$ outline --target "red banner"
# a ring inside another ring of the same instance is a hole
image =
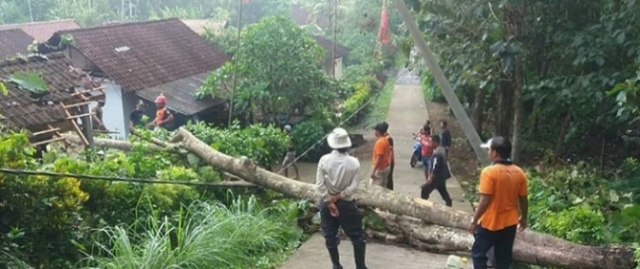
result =
[[[386,8],[383,8],[381,13],[381,17],[380,26],[378,33],[378,42],[382,44],[387,44],[390,40],[389,33],[388,16]]]

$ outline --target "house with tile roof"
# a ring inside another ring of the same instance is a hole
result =
[[[45,21],[11,24],[0,24],[0,30],[19,29],[23,31],[33,38],[41,42],[48,40],[55,32],[66,30],[79,29],[80,27],[74,20],[69,19],[65,20]]]
[[[99,85],[92,83],[87,83],[86,75],[71,66],[71,61],[61,53],[37,56],[27,58],[17,57],[11,59],[0,61],[0,79],[7,89],[8,95],[0,95],[0,122],[3,128],[7,128],[15,131],[22,130],[26,131],[33,146],[37,146],[64,139],[61,134],[70,131],[75,131],[82,140],[88,145],[89,141],[83,126],[90,126],[90,115],[88,105],[93,102],[104,99],[104,93]],[[25,80],[24,75],[36,76],[41,87],[39,91],[29,91],[25,85],[20,82]]]
[[[342,77],[343,64],[343,60],[348,54],[350,50],[348,48],[336,43],[335,46],[335,55],[334,52],[334,42],[328,39],[321,36],[312,36],[313,38],[320,47],[322,47],[325,53],[325,57],[324,61],[322,65],[322,70],[327,74],[331,76],[333,72],[333,68],[335,68],[335,73],[334,78],[339,79]]]
[[[104,107],[103,121],[108,130],[118,132],[117,137],[125,137],[129,135],[128,125],[130,114],[140,100],[147,103],[145,113],[150,119],[154,117],[155,106],[154,99],[161,94],[167,98],[167,107],[174,112],[176,127],[190,120],[208,120],[219,117],[227,104],[226,100],[220,99],[197,100],[194,95],[210,72],[222,66],[229,59],[222,51],[210,44],[178,19],[168,19],[142,22],[112,24],[89,28],[56,32],[45,44],[39,46],[40,53],[47,53],[52,50],[63,50],[76,67],[91,73],[93,77],[102,77],[106,86],[106,103]],[[73,38],[72,44],[60,49],[58,45],[65,36]]]
[[[28,54],[28,47],[34,42],[34,38],[30,36],[21,29],[8,29],[6,30],[0,30],[0,60],[3,60],[7,58],[16,56],[18,54]]]

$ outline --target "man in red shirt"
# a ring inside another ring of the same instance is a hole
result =
[[[433,153],[433,149],[431,141],[431,132],[430,125],[427,124],[423,127],[422,132],[420,139],[421,147],[421,158],[425,174],[426,179],[428,179],[431,165],[431,156]]]

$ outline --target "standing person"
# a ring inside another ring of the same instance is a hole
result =
[[[475,239],[472,249],[473,264],[475,269],[487,269],[487,254],[492,247],[495,251],[495,269],[508,269],[511,263],[513,246],[517,230],[522,231],[527,228],[528,204],[527,178],[523,170],[511,162],[510,157],[512,147],[508,138],[500,136],[491,139],[480,147],[488,148],[488,155],[493,162],[491,166],[484,168],[480,176],[480,185],[479,189],[480,201],[473,218],[467,230],[474,235]]]
[[[144,102],[140,99],[136,106],[134,111],[130,113],[129,120],[129,127],[132,131],[135,127],[140,127],[145,125],[142,121],[142,119],[144,115],[144,110],[143,112],[144,106]]]
[[[92,114],[93,125],[93,129],[98,130],[106,130],[106,128],[103,121],[103,108],[105,105],[105,100],[99,100],[97,106],[96,106],[91,110]]]
[[[163,128],[168,129],[171,125],[174,119],[173,115],[166,106],[166,97],[161,94],[161,95],[157,97],[155,101],[157,109],[156,111],[156,115],[153,121],[148,124],[148,126],[154,126]]]
[[[425,177],[428,178],[430,172],[431,164],[431,156],[433,153],[433,147],[431,143],[431,129],[429,124],[427,124],[423,127],[420,138],[421,148],[421,159],[425,173]]]
[[[352,144],[346,130],[342,128],[335,128],[327,137],[328,144],[334,151],[321,157],[318,166],[316,180],[316,190],[320,197],[319,205],[321,220],[321,227],[332,264],[334,269],[342,269],[340,262],[338,248],[340,241],[337,230],[341,227],[351,240],[353,246],[356,269],[367,269],[365,262],[365,252],[366,244],[362,221],[358,209],[352,196],[359,186],[359,176],[360,164],[358,160],[347,153]]]
[[[299,171],[297,165],[295,161],[296,157],[296,153],[291,133],[293,128],[289,125],[285,125],[284,130],[287,135],[290,139],[290,143],[285,154],[285,157],[282,164],[283,170],[285,177],[288,177],[288,167],[293,166],[296,175],[295,178],[296,180],[300,180],[299,175]]]
[[[445,120],[441,120],[440,124],[441,130],[442,130],[440,135],[441,137],[441,143],[445,150],[448,157],[448,152],[450,147],[452,143],[452,140],[450,132],[448,128],[448,124]]]
[[[385,122],[383,122],[387,130],[387,133],[385,133],[385,137],[388,141],[390,146],[390,170],[386,186],[387,189],[392,190],[394,189],[393,175],[395,164],[395,160],[394,143],[393,139],[388,132],[388,124]]]
[[[426,183],[421,188],[421,199],[428,200],[431,193],[435,190],[437,190],[448,207],[452,207],[452,200],[446,188],[446,180],[450,178],[451,176],[447,162],[446,151],[440,142],[440,137],[434,134],[431,138],[431,145],[434,149],[432,157],[431,166],[429,170]]]
[[[377,124],[374,128],[375,132],[375,136],[378,138],[374,146],[373,153],[373,166],[370,183],[372,185],[377,185],[381,187],[386,188],[387,183],[390,171],[390,161],[391,147],[388,139],[384,136],[387,132],[388,128],[388,124],[387,125],[385,122]]]

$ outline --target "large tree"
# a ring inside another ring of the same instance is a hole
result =
[[[224,94],[219,92],[219,84],[223,82],[225,88],[231,92],[236,89],[233,94],[234,110],[252,113],[256,112],[264,116],[280,113],[292,114],[296,109],[300,113],[311,113],[318,110],[326,105],[332,104],[338,86],[334,81],[321,71],[320,65],[324,59],[324,50],[300,28],[287,18],[280,16],[273,16],[266,18],[255,24],[249,26],[242,32],[239,49],[234,53],[234,59],[228,64],[210,76],[203,86],[203,91],[219,96]],[[233,78],[236,74],[237,78],[235,88]]]

